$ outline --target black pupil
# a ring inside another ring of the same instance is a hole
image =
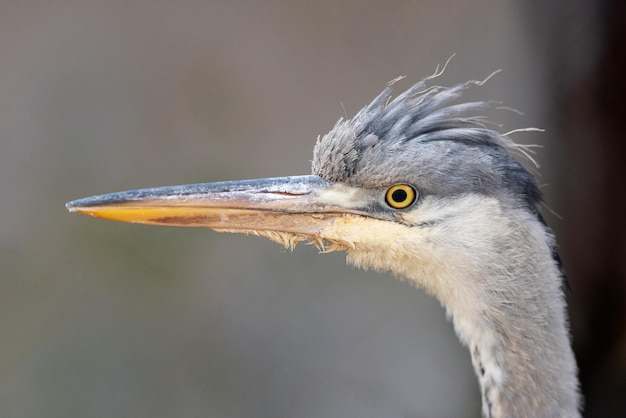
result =
[[[408,197],[408,195],[406,191],[401,189],[396,189],[398,190],[393,191],[392,196],[391,195],[393,201],[398,202],[400,203],[405,201]]]

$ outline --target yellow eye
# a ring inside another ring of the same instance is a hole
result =
[[[385,198],[387,204],[393,208],[398,209],[403,209],[408,207],[413,204],[417,197],[417,193],[415,189],[411,186],[407,184],[398,184],[389,188],[386,193]]]

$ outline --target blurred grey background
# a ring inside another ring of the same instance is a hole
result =
[[[388,275],[357,271],[345,265],[343,253],[319,255],[313,246],[301,246],[291,252],[263,239],[190,229],[172,229],[113,223],[68,214],[63,204],[76,198],[127,189],[174,184],[309,173],[314,141],[344,115],[353,115],[396,76],[407,75],[398,90],[426,76],[456,53],[441,81],[446,84],[483,78],[498,68],[505,70],[473,93],[477,98],[501,100],[525,114],[505,112],[492,115],[507,130],[533,125],[547,132],[518,134],[515,140],[540,144],[541,182],[548,204],[561,218],[545,213],[558,236],[572,291],[570,297],[574,339],[588,405],[586,416],[626,416],[626,244],[623,137],[626,11],[619,1],[341,1],[324,3],[281,1],[15,1],[0,1],[0,417],[479,417],[479,390],[467,351],[458,342],[437,301]]]

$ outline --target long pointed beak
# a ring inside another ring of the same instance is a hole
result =
[[[90,197],[69,202],[66,206],[71,211],[105,219],[128,222],[172,226],[203,227],[234,232],[252,232],[273,231],[317,237],[320,230],[337,218],[347,213],[366,215],[365,210],[359,208],[358,189],[330,183],[317,176],[295,176],[286,177],[185,185],[135,190]],[[341,201],[350,202],[344,205]]]

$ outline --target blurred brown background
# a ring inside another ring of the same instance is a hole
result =
[[[626,11],[619,1],[343,1],[323,3],[279,1],[5,1],[0,4],[0,417],[479,417],[479,394],[468,352],[460,345],[436,300],[387,275],[356,271],[346,266],[342,254],[318,255],[314,247],[300,246],[292,253],[262,239],[196,230],[170,229],[104,222],[66,213],[64,202],[89,195],[150,186],[308,173],[314,140],[345,113],[352,115],[397,75],[408,75],[398,89],[431,74],[437,64],[456,54],[441,82],[447,84],[484,77],[500,67],[504,71],[475,93],[479,98],[501,100],[525,114],[498,113],[504,131],[529,126],[545,127],[546,133],[519,134],[516,140],[544,144],[538,155],[547,203],[562,219],[546,214],[557,235],[572,289],[570,299],[575,344],[588,405],[586,416],[626,416],[626,244],[625,144],[623,139]]]

